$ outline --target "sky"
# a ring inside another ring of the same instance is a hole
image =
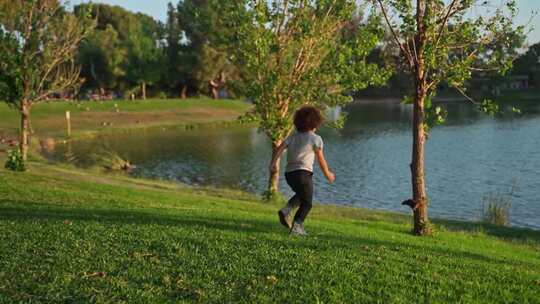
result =
[[[171,1],[175,6],[178,0],[97,0],[93,0],[94,3],[103,3],[121,6],[131,11],[144,13],[150,15],[159,20],[166,21],[167,5]],[[516,20],[516,24],[525,24],[530,21],[532,27],[535,27],[528,37],[528,43],[532,44],[540,42],[540,14],[534,16],[531,21],[531,16],[533,12],[540,12],[540,0],[517,0],[519,10],[519,14]],[[74,5],[85,2],[90,2],[87,0],[71,0],[70,2]],[[501,2],[499,0],[487,0],[495,5]]]

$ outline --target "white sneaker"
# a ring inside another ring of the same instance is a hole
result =
[[[294,223],[290,231],[291,234],[302,236],[306,236],[308,235],[304,228],[302,224],[299,224],[295,222]]]

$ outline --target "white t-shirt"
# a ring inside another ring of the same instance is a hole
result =
[[[323,141],[320,136],[311,131],[306,132],[295,132],[288,137],[285,141],[285,144],[287,148],[287,159],[286,172],[291,172],[297,170],[305,170],[313,172],[313,166],[315,158],[315,150],[323,150]]]

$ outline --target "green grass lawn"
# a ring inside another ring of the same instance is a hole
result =
[[[349,208],[317,205],[305,226],[311,236],[304,238],[292,237],[278,223],[276,215],[277,206],[263,204],[248,195],[231,191],[193,189],[174,184],[82,171],[66,167],[32,163],[30,173],[13,173],[0,169],[0,302],[62,303],[113,302],[135,303],[192,302],[217,303],[435,303],[540,303],[540,232],[495,227],[486,225],[448,221],[435,223],[435,237],[415,237],[410,234],[410,218],[403,215]]]
[[[110,130],[121,128],[148,127],[157,126],[191,124],[226,121],[232,120],[244,113],[250,108],[250,104],[236,100],[216,100],[201,98],[203,99],[128,101],[124,100],[108,101],[97,101],[74,102],[54,101],[46,103],[38,103],[31,110],[31,120],[33,129],[37,135],[43,137],[47,136],[54,137],[65,136],[66,132],[65,112],[70,110],[72,119],[72,129],[74,135],[97,131]],[[14,136],[18,133],[19,121],[20,117],[17,111],[0,102],[0,136]]]

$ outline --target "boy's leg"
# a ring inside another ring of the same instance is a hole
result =
[[[295,195],[291,197],[286,205],[281,209],[279,210],[281,211],[287,216],[296,208],[300,206],[300,200],[298,196],[298,195],[295,194]]]
[[[300,204],[301,203],[299,197],[295,194],[288,202],[283,208],[278,211],[279,220],[282,225],[289,229],[292,228],[292,224],[291,224],[289,216],[295,208],[297,208]]]
[[[289,200],[287,204],[283,209],[287,208],[287,210],[289,213],[294,209],[300,206],[301,203],[300,198],[298,194],[299,191],[302,191],[302,176],[303,172],[301,171],[295,171],[291,172],[287,172],[285,175],[287,184],[291,187],[295,194]]]
[[[278,211],[278,215],[280,223],[288,229],[292,228],[292,224],[290,222],[289,216],[293,210],[299,206],[300,202],[299,198],[296,194],[291,197],[286,205]],[[296,192],[298,184],[297,181],[298,179],[296,178],[297,174],[293,172],[294,173],[285,173],[286,180],[290,187]]]
[[[304,221],[308,215],[312,207],[313,186],[312,179],[312,173],[306,171],[301,177],[301,186],[299,190],[296,195],[298,196],[300,203],[300,208],[296,213],[294,218],[294,222],[301,225]]]

